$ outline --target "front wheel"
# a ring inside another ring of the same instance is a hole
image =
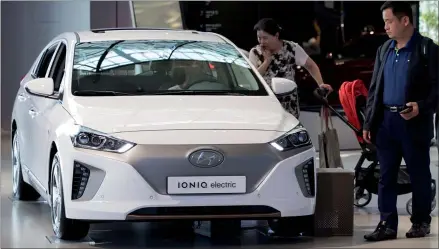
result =
[[[65,213],[64,199],[63,188],[63,181],[60,168],[61,168],[58,152],[54,157],[52,165],[51,180],[51,217],[53,230],[55,234],[59,239],[68,240],[79,240],[87,236],[89,229],[89,224],[78,220],[74,220],[66,218]]]
[[[30,185],[23,180],[23,176],[22,171],[20,155],[20,148],[18,140],[18,130],[13,134],[12,149],[12,171],[13,197],[18,200],[29,201],[34,201],[40,198],[40,194]]]
[[[354,206],[359,207],[364,207],[368,205],[371,201],[372,197],[372,195],[367,189],[363,189],[358,186],[354,188]]]
[[[285,217],[277,219],[269,220],[268,223],[270,230],[274,233],[271,235],[278,236],[314,236],[314,214],[309,216]]]
[[[406,210],[409,215],[412,215],[412,198],[410,198],[410,199],[406,204]],[[436,208],[437,202],[435,197],[432,201],[431,206],[431,211],[432,211]]]

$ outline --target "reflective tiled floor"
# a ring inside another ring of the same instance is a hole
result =
[[[164,225],[160,226],[152,226],[148,223],[121,223],[92,225],[90,233],[90,240],[79,243],[67,243],[54,240],[50,222],[49,209],[46,203],[42,202],[27,203],[10,200],[11,186],[10,146],[9,138],[2,135],[1,176],[1,247],[40,248],[59,247],[68,248],[98,247],[102,248],[117,247],[170,248],[197,248],[218,247],[225,248],[219,244],[227,243],[227,248],[297,248],[301,247],[314,248],[344,247],[379,248],[438,248],[438,228],[437,209],[433,211],[432,233],[429,237],[418,239],[405,239],[405,233],[410,227],[409,218],[405,210],[405,205],[410,195],[401,196],[397,202],[400,209],[400,219],[399,240],[375,243],[368,243],[363,240],[363,235],[373,230],[379,219],[376,200],[376,196],[374,196],[371,203],[365,208],[355,211],[355,231],[353,237],[340,237],[304,239],[286,239],[278,240],[270,239],[253,229],[243,231],[242,236],[238,239],[220,243],[212,241],[200,235],[196,235],[190,238],[179,238]],[[358,159],[359,152],[343,152],[343,158],[345,168],[352,168]],[[438,177],[438,159],[436,150],[432,148],[432,174],[436,180]]]

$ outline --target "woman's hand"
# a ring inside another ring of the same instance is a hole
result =
[[[326,84],[322,83],[324,84],[320,84],[320,87],[323,88],[324,88],[329,91],[330,94],[333,90],[333,89],[330,85]]]
[[[272,54],[269,50],[265,49],[261,46],[261,50],[264,60],[257,68],[260,74],[261,73],[263,76],[266,73],[272,61]],[[255,53],[250,53],[250,58],[254,60],[254,61],[258,61],[259,59],[253,54]]]
[[[271,62],[272,58],[272,53],[267,49],[262,48],[262,52],[264,59],[264,61]]]

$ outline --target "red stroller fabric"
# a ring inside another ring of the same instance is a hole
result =
[[[340,101],[349,122],[360,131],[362,128],[362,124],[361,124],[357,113],[356,98],[359,96],[363,96],[367,99],[368,94],[368,90],[365,86],[363,81],[359,79],[356,80],[343,82],[339,90],[339,95]],[[362,136],[357,136],[359,142],[362,143],[364,142]]]

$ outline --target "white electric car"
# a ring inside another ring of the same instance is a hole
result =
[[[54,233],[61,239],[79,239],[87,235],[90,223],[104,221],[198,220],[230,218],[275,220],[285,228],[300,227],[305,218],[313,219],[316,192],[315,173],[315,151],[307,131],[294,116],[285,111],[274,94],[286,94],[296,89],[295,82],[280,78],[273,79],[272,90],[236,45],[221,35],[194,31],[133,29],[129,30],[95,30],[60,34],[45,47],[21,82],[14,104],[12,118],[13,193],[18,200],[34,200],[42,197],[49,202]]]

